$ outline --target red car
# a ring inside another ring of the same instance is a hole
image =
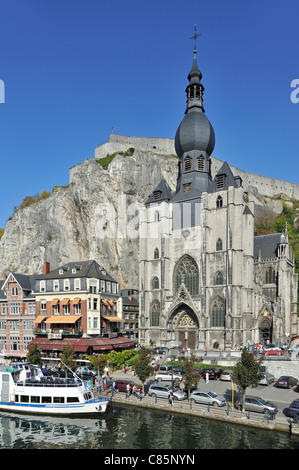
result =
[[[127,384],[129,384],[130,388],[130,393],[132,393],[133,387],[135,385],[138,392],[141,392],[142,390],[141,386],[136,384],[133,382],[129,380],[116,380],[115,383],[115,389],[120,392],[127,392]]]
[[[262,351],[262,354],[265,356],[272,355],[276,355],[281,356],[279,355],[284,355],[284,351],[281,349],[270,349]]]

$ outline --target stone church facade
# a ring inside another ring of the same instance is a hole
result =
[[[194,58],[186,89],[187,101],[185,115],[177,131],[175,139],[175,149],[179,159],[176,191],[172,191],[165,180],[161,181],[147,200],[140,221],[140,295],[139,338],[141,345],[149,345],[151,341],[158,345],[188,347],[192,350],[212,347],[217,343],[224,348],[256,343],[281,342],[298,333],[297,304],[297,276],[294,269],[294,259],[289,246],[287,232],[259,237],[254,237],[254,204],[249,202],[240,177],[234,174],[226,161],[213,176],[211,158],[215,143],[214,130],[205,113],[203,99],[204,88],[201,82],[202,75],[198,67],[194,49]]]

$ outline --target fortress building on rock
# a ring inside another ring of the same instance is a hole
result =
[[[180,345],[192,349],[212,348],[217,342],[221,348],[244,346],[248,343],[280,342],[298,334],[297,303],[297,276],[294,269],[294,258],[289,246],[287,232],[254,237],[254,204],[247,201],[247,195],[240,176],[234,174],[230,166],[225,161],[213,174],[212,155],[215,144],[215,132],[205,113],[203,95],[202,75],[198,67],[195,48],[193,64],[188,77],[189,83],[186,89],[187,101],[185,115],[178,128],[175,138],[175,150],[179,158],[176,190],[172,191],[165,180],[161,181],[146,201],[146,208],[140,221],[140,295],[139,340],[142,345],[148,345],[152,342],[169,347]]]

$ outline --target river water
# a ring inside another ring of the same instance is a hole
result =
[[[260,430],[239,425],[233,425],[202,418],[187,416],[160,411],[119,405],[113,405],[106,413],[96,418],[64,418],[38,417],[22,415],[0,414],[0,449],[104,449],[108,450],[149,449],[183,449],[187,450],[206,449],[299,449],[299,438],[288,433]]]

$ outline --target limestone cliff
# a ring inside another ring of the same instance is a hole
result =
[[[0,242],[1,278],[10,271],[30,274],[43,272],[43,261],[49,261],[53,269],[64,262],[94,259],[101,265],[124,286],[138,287],[138,240],[135,235],[134,226],[134,215],[139,203],[144,201],[161,180],[165,178],[173,190],[175,187],[178,161],[177,157],[156,155],[150,152],[136,150],[132,156],[116,156],[106,170],[94,159],[87,160],[70,169],[70,181],[68,187],[61,187],[49,198],[17,211],[7,223],[4,234]],[[126,217],[131,212],[131,228],[127,226]]]

